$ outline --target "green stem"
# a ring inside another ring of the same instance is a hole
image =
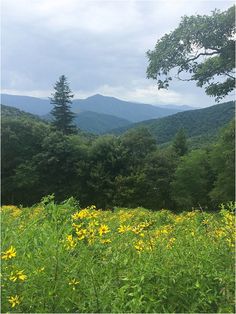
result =
[[[97,308],[96,312],[98,312],[96,313],[100,312],[100,308],[98,294],[97,289],[94,278],[93,274],[92,269],[89,269],[90,271],[91,276],[92,280],[92,284],[95,296]]]

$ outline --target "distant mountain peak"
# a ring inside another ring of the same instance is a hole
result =
[[[104,101],[108,102],[113,101],[127,103],[125,102],[131,103],[133,102],[129,101],[122,100],[112,96],[103,95],[98,93],[99,94],[95,94],[86,98],[85,100],[93,100]]]
[[[86,98],[87,99],[101,98],[103,98],[108,97],[101,94],[97,93],[99,94],[95,94]]]

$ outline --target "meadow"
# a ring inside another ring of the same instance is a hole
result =
[[[234,313],[234,224],[233,203],[221,205],[219,210],[212,213],[197,210],[185,211],[175,214],[166,209],[154,212],[143,208],[128,209],[120,208],[104,211],[97,209],[93,206],[81,209],[78,203],[72,198],[60,204],[55,204],[53,197],[49,196],[43,199],[41,203],[29,208],[19,208],[15,206],[1,206],[2,222],[2,251],[1,256],[2,272],[1,276],[2,292],[2,313],[10,312],[23,313],[121,313]]]

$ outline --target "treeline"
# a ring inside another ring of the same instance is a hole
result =
[[[64,135],[43,122],[28,118],[24,116],[14,118],[7,116],[2,119],[2,204],[16,204],[31,205],[39,201],[43,196],[54,193],[57,201],[61,201],[71,196],[77,198],[82,206],[94,204],[98,207],[104,209],[115,206],[135,207],[141,206],[155,210],[162,208],[179,209],[198,207],[213,209],[218,203],[234,199],[234,146],[235,130],[233,121],[222,131],[217,142],[206,149],[189,150],[184,132],[180,130],[173,139],[170,145],[164,148],[159,147],[147,129],[143,128],[132,130],[118,137],[110,135],[108,136],[92,137],[82,133],[71,135]]]

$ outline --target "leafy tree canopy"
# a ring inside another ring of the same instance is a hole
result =
[[[149,61],[149,65],[147,69],[147,77],[158,80],[158,88],[168,88],[173,75],[169,73],[174,68],[177,72],[177,78],[188,81],[196,81],[199,87],[205,86],[206,95],[214,96],[218,100],[230,93],[234,89],[235,85],[234,68],[235,70],[235,6],[233,6],[223,12],[216,10],[209,17],[208,15],[184,16],[176,29],[158,40],[153,51],[148,50],[147,54]],[[191,77],[186,77],[187,72]]]
[[[200,202],[204,206],[209,204],[210,201],[207,193],[211,188],[211,175],[207,152],[203,150],[194,150],[187,155],[183,156],[174,174],[175,178],[171,183],[172,192],[172,196],[175,201],[180,208],[190,208],[191,206],[198,207]]]
[[[213,148],[211,154],[211,166],[215,174],[216,178],[214,183],[214,187],[209,196],[217,203],[235,199],[235,120],[232,120],[228,125],[222,132],[220,137],[218,141]]]
[[[178,156],[182,156],[186,154],[188,150],[187,141],[187,137],[183,128],[181,128],[176,134],[174,139],[173,142],[173,148],[175,152]]]

